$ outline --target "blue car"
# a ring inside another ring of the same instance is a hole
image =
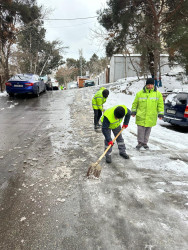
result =
[[[184,127],[188,127],[188,91],[177,91],[179,92],[174,92],[168,95],[165,100],[164,111],[164,116],[163,120],[174,125],[178,125]]]
[[[38,97],[41,92],[45,92],[46,90],[46,86],[43,80],[41,80],[39,76],[35,74],[17,74],[13,76],[5,83],[6,87],[6,90],[9,95],[9,96],[13,96],[16,94],[32,94]]]

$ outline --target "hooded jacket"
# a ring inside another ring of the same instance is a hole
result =
[[[103,93],[102,95],[103,90],[107,89],[103,87],[101,87],[99,91],[97,91],[92,100],[92,105],[93,109],[100,109],[101,111],[105,110],[103,108],[103,104],[105,103],[107,98],[103,97]]]
[[[132,105],[132,109],[131,110],[133,115],[136,115],[136,124],[140,126],[148,127],[152,127],[156,125],[157,119],[157,117],[163,117],[164,113],[164,106],[162,94],[154,87],[154,88],[150,90],[146,88],[146,85],[142,90],[137,93],[133,103]]]

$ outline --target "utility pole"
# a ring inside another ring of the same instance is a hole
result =
[[[81,75],[82,77],[82,53],[83,55],[82,50],[81,48],[79,51],[80,61],[80,65]]]

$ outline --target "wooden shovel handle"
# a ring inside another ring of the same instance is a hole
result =
[[[97,162],[98,164],[106,154],[110,148],[111,147],[113,146],[111,145],[109,145],[102,155],[100,157]],[[113,140],[112,142],[114,143],[119,136],[125,128],[122,128],[120,131]]]

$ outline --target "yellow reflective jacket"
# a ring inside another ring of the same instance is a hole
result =
[[[120,106],[124,108],[125,110],[125,115],[126,115],[128,111],[126,106],[124,105],[117,105],[113,107],[106,110],[103,115],[101,119],[101,122],[103,122],[104,118],[104,116],[108,119],[110,123],[109,127],[110,129],[114,129],[118,127],[121,123],[123,119],[123,118],[117,120],[116,118],[115,120],[114,111],[116,108],[116,107]]]
[[[148,127],[152,127],[156,125],[158,115],[163,115],[164,113],[164,106],[162,94],[154,88],[150,90],[145,87],[142,90],[137,93],[133,103],[131,111],[132,111],[132,114],[136,114],[136,124],[140,126]]]
[[[93,109],[100,109],[101,111],[105,110],[103,108],[103,104],[105,103],[107,98],[104,98],[102,94],[103,90],[107,89],[103,87],[101,87],[99,91],[97,91],[92,100],[92,105]]]

